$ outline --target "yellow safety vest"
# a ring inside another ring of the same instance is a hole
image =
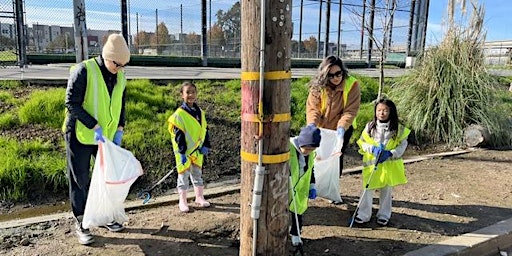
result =
[[[118,127],[121,113],[122,101],[123,94],[126,86],[126,82],[124,72],[120,70],[117,74],[117,82],[110,96],[99,66],[94,59],[88,59],[83,62],[87,71],[87,85],[84,100],[82,106],[84,110],[97,120],[103,131],[103,136],[111,140],[112,140]],[[94,130],[88,128],[81,122],[77,118],[75,129],[77,139],[83,144],[90,145],[96,145]],[[65,125],[67,120],[64,120],[63,131],[65,130]],[[70,71],[72,71],[77,66],[73,66]],[[66,110],[66,118],[69,118]]]
[[[204,156],[199,152],[199,147],[201,147],[205,139],[207,129],[207,125],[204,111],[201,111],[201,123],[195,118],[182,108],[178,108],[173,115],[168,118],[168,124],[169,122],[168,131],[170,132],[178,173],[183,173],[189,169],[192,164],[201,168],[203,164],[203,160]],[[186,156],[187,154],[187,161],[183,166],[181,163],[181,159],[178,145],[175,139],[176,135],[174,132],[174,126],[184,133],[186,139],[187,147]]]
[[[301,177],[300,175],[299,167],[299,163],[297,157],[297,151],[291,142],[290,144],[290,172],[291,180],[289,198],[289,210],[298,214],[303,214],[307,210],[308,206],[309,189],[311,180],[312,173],[316,152],[310,153],[307,159],[308,163],[308,168]],[[292,200],[296,200],[297,209],[295,209],[295,202]],[[295,191],[295,195],[291,194]]]
[[[357,81],[357,79],[356,78],[352,76],[348,76],[346,80],[345,79],[345,84],[343,92],[343,99],[344,109],[345,107],[348,99],[348,95],[350,91],[354,85]],[[327,90],[324,88],[322,88],[321,93],[321,116],[324,116],[326,112],[328,99]],[[355,130],[357,126],[356,119],[357,121],[357,116],[356,116],[353,121],[352,125]]]
[[[390,158],[384,162],[379,164],[372,177],[368,189],[376,189],[388,186],[394,186],[407,183],[407,180],[405,174],[405,166],[402,158],[394,159]],[[379,146],[379,142],[375,141],[368,133],[366,129],[365,129],[362,134],[360,139],[356,142],[360,146],[359,153],[363,155],[363,190],[367,183],[373,171],[377,160],[371,152],[366,152],[362,150],[362,144],[365,143],[370,144],[375,146]],[[391,150],[396,148],[400,144],[402,140],[406,139],[410,133],[409,129],[399,124],[398,133],[396,137],[391,138],[385,147],[385,150]]]

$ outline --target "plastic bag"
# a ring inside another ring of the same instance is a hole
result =
[[[330,200],[340,202],[342,201],[340,194],[339,171],[339,161],[340,156],[339,152],[336,148],[337,140],[337,131],[320,128],[321,134],[321,140],[320,145],[316,150],[317,156],[314,163],[316,184],[317,196]]]
[[[90,186],[83,219],[82,226],[84,228],[103,226],[114,221],[121,223],[127,222],[128,218],[124,209],[124,202],[131,186],[139,176],[144,174],[140,163],[131,152],[116,145],[109,140],[105,140],[105,143],[99,143]]]

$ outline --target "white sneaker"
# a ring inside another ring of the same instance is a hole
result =
[[[330,203],[334,205],[341,205],[343,202],[343,200],[339,201],[329,200],[329,204]]]
[[[291,238],[292,246],[299,246],[297,245],[302,244],[302,242],[299,236],[292,235]]]
[[[83,229],[80,222],[76,222],[75,226],[76,232],[78,239],[79,243],[83,245],[88,245],[94,242],[94,238],[91,234],[89,230],[90,229]]]

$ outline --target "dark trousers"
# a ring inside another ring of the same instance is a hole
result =
[[[344,135],[344,139],[341,151],[342,154],[341,154],[339,162],[339,176],[343,175],[342,174],[343,166],[343,162],[344,154],[346,149],[349,145],[350,139],[352,135],[354,130],[352,126],[351,125],[347,131],[346,131]]]
[[[290,211],[291,215],[291,228],[290,233],[291,235],[298,236],[299,235],[303,225],[303,215],[299,214],[296,215],[295,213]],[[298,225],[299,225],[297,228],[297,224],[296,217],[297,215]]]
[[[78,141],[74,132],[74,131],[65,133],[67,165],[67,173],[69,181],[69,194],[72,210],[75,217],[81,216],[84,214],[87,197],[90,184],[91,157],[96,155],[97,149],[97,145],[84,145]]]

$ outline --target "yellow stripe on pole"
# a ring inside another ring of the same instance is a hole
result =
[[[262,155],[262,163],[267,164],[274,164],[283,163],[288,161],[290,157],[290,153],[289,152],[285,152],[285,153],[273,155]],[[250,162],[258,163],[259,161],[259,155],[243,151],[240,152],[242,160],[244,160]]]
[[[291,71],[271,71],[269,72],[265,72],[264,75],[264,79],[267,80],[282,80],[291,79],[292,76]],[[258,81],[260,78],[260,72],[241,72],[241,80],[250,81]]]
[[[273,114],[268,116],[263,119],[265,120],[261,120],[258,114],[254,114],[244,113],[242,115],[242,121],[255,122],[257,123],[262,122],[286,122],[291,120],[291,114],[289,113]]]

